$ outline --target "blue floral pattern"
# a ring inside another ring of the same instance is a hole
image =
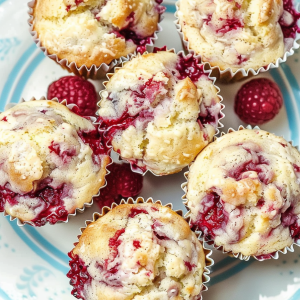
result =
[[[50,275],[54,275],[51,271],[46,268],[42,266],[35,265],[30,269],[26,268],[22,271],[25,273],[21,275],[20,278],[21,283],[17,283],[16,285],[18,289],[27,291],[28,295],[31,297],[36,296],[34,289],[38,287],[40,283],[47,279]]]
[[[19,39],[15,37],[11,38],[6,38],[0,39],[0,60],[4,60],[8,54],[13,53],[16,47],[21,43]],[[0,0],[0,4],[1,4],[1,0]]]

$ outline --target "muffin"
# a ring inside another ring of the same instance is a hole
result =
[[[215,246],[221,248],[225,251],[243,255],[248,259],[250,255],[260,259],[270,258],[276,255],[276,251],[284,251],[300,238],[300,155],[296,148],[282,138],[275,135],[259,129],[246,129],[226,134],[207,146],[199,155],[190,168],[186,191],[187,205],[190,211],[191,224],[201,230],[207,240],[213,241]]]
[[[99,0],[36,0],[32,7],[32,13],[31,28],[32,32],[37,34],[37,38],[40,42],[40,46],[44,47],[49,55],[56,55],[59,61],[65,59],[69,63],[74,62],[79,70],[82,66],[90,68],[94,65],[98,67],[103,63],[108,65],[114,60],[125,56],[138,50],[143,50],[146,44],[151,43],[151,38],[158,29],[158,23],[164,7],[160,6],[161,1],[144,0],[140,1],[136,0],[113,0],[109,1]]]
[[[136,300],[145,299],[201,299],[201,291],[203,287],[203,275],[205,271],[205,254],[201,244],[194,232],[191,231],[188,224],[184,219],[169,208],[156,203],[139,203],[137,204],[125,204],[117,206],[96,221],[90,223],[79,238],[79,241],[69,255],[71,259],[70,264],[71,269],[67,276],[71,278],[70,282],[73,287],[72,293],[75,297],[87,300],[104,300],[113,299],[126,300],[132,299]]]
[[[54,224],[59,221],[67,221],[69,214],[73,214],[77,208],[82,209],[86,203],[90,203],[94,195],[98,194],[99,190],[105,183],[106,167],[110,160],[105,147],[101,146],[101,140],[97,130],[92,122],[75,114],[65,106],[54,101],[40,100],[36,101],[23,102],[0,114],[0,212],[4,212],[13,218],[17,218],[23,223],[27,223],[34,226],[41,226],[48,222]]]
[[[197,154],[211,141],[218,130],[219,120],[224,116],[221,112],[222,107],[218,93],[213,81],[204,70],[202,65],[198,65],[198,58],[191,55],[185,57],[181,54],[177,54],[167,51],[159,51],[155,53],[140,55],[125,63],[122,68],[118,68],[106,84],[106,88],[102,93],[98,111],[100,128],[106,131],[105,137],[112,145],[114,150],[120,154],[121,158],[130,162],[134,170],[144,172],[148,170],[157,175],[164,175],[178,172],[194,160]]]
[[[186,0],[180,0],[178,3],[178,10],[177,15],[179,24],[183,34],[183,40],[187,42],[189,49],[202,56],[202,62],[209,62],[210,66],[215,66],[222,70],[230,68],[233,73],[240,69],[246,70],[251,69],[257,70],[262,67],[266,67],[271,63],[275,64],[278,58],[283,58],[285,53],[291,50],[296,36],[296,32],[299,31],[298,22],[300,15],[295,9],[291,0],[284,1],[280,0],[259,0],[247,1],[239,0],[231,1],[223,0],[219,1],[201,0],[192,1]]]

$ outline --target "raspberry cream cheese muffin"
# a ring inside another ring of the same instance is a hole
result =
[[[202,282],[205,265],[205,254],[201,244],[194,232],[191,231],[188,224],[184,219],[169,208],[156,203],[144,203],[142,204],[124,204],[116,207],[97,220],[89,224],[80,237],[75,247],[69,254],[71,261],[69,262],[71,269],[67,275],[73,288],[72,294],[78,298],[88,300],[109,300],[113,299],[128,300],[157,299],[161,300],[176,299],[201,299]]]
[[[85,203],[91,202],[92,198],[105,183],[106,166],[110,161],[105,148],[101,146],[101,141],[97,130],[92,122],[73,113],[65,106],[54,101],[40,100],[21,103],[0,114],[0,211],[31,225],[42,226],[47,222],[54,224],[58,221],[66,221],[69,214],[73,214],[77,208],[83,208]]]
[[[296,10],[291,0],[255,0],[251,1],[237,0],[230,1],[226,0],[215,1],[207,0],[180,0],[178,3],[178,10],[177,15],[183,35],[183,39],[189,43],[189,49],[202,56],[202,61],[209,62],[212,67],[216,66],[223,70],[229,68],[234,72],[241,68],[247,70],[250,68],[257,70],[261,67],[265,67],[272,63],[276,63],[278,58],[283,58],[286,51],[290,51],[296,36],[296,32],[299,31],[298,22],[300,15]]]
[[[213,240],[215,245],[228,252],[239,253],[245,256],[254,256],[258,259],[272,258],[276,251],[281,251],[295,243],[300,242],[300,155],[296,148],[282,138],[262,130],[256,129],[246,129],[226,134],[207,146],[199,155],[191,166],[188,178],[186,198],[191,215],[191,224],[199,228],[209,240]]]
[[[112,0],[108,1],[100,0],[36,0],[33,6],[32,19],[32,31],[36,32],[41,45],[46,48],[49,55],[55,54],[59,60],[66,59],[70,62],[75,62],[78,68],[85,65],[88,69],[93,65],[100,66],[102,63],[109,64],[114,60],[132,53],[139,47],[143,48],[147,43],[151,43],[150,39],[158,29],[158,23],[164,7],[160,6],[161,0]]]
[[[115,151],[119,153],[122,158],[130,162],[134,169],[138,169],[143,172],[149,170],[158,175],[164,175],[178,172],[194,160],[197,154],[210,142],[217,131],[219,119],[223,117],[218,91],[213,82],[203,70],[203,66],[198,64],[198,59],[190,55],[186,57],[167,51],[158,51],[160,52],[140,55],[125,63],[122,68],[118,68],[106,84],[106,89],[102,93],[98,111],[100,127],[106,131],[106,137],[112,144]]]

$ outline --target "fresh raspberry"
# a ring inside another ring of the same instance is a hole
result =
[[[235,99],[234,110],[241,120],[247,123],[252,125],[256,125],[263,124],[273,119],[278,113],[283,104],[283,100],[282,95],[278,86],[273,82],[265,78],[261,78],[257,79],[254,79],[248,82],[241,87],[237,94]]]
[[[66,99],[68,104],[76,104],[79,108],[78,114],[82,116],[94,116],[97,109],[97,102],[98,100],[96,91],[92,83],[80,77],[76,76],[65,76],[50,84],[48,88],[47,98],[49,99],[58,98],[59,102]]]
[[[120,164],[113,163],[113,164],[107,167],[107,168],[111,173],[106,176],[107,183],[106,187],[100,190],[100,196],[94,198],[98,205],[101,210],[104,205],[110,207],[113,202],[119,204],[122,198],[126,197],[133,197],[137,196],[140,192],[143,186],[143,175],[132,172],[129,164],[124,163]]]

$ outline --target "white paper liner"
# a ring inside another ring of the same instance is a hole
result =
[[[252,257],[258,261],[263,261],[268,259],[262,257],[265,255],[253,256],[247,256],[240,253],[235,253],[231,251],[225,251],[223,246],[219,246],[215,245],[214,240],[205,238],[207,237],[202,235],[201,239],[209,245],[213,245],[213,248],[220,251],[224,254],[228,254],[230,256],[237,258],[241,260],[248,261]],[[184,217],[189,221],[190,227],[192,227],[190,216],[191,216],[191,212],[187,204],[188,200],[186,196],[187,192],[188,177],[189,171],[188,171],[183,174],[187,182],[181,183],[181,188],[184,192],[184,195],[182,197],[183,203],[188,211]],[[276,251],[272,254],[266,254],[266,256],[269,256],[273,259],[279,259],[279,253],[285,254],[288,252],[294,252],[294,245],[300,246],[300,240],[297,242],[294,241],[292,245]],[[253,127],[250,125],[246,126],[240,125],[237,130],[230,128],[228,129],[227,133],[222,132],[221,135],[222,136],[229,133],[246,129],[261,130],[258,126]],[[299,151],[298,146],[293,146],[292,141],[289,141],[290,144]],[[196,231],[203,232],[197,227]],[[215,140],[219,139],[215,136]]]
[[[211,76],[211,70],[208,70],[203,67],[203,71],[208,77],[212,82],[214,86],[217,90],[217,96],[220,100],[221,107],[220,112],[221,116],[218,121],[218,124],[214,137],[218,135],[220,131],[220,129],[224,127],[224,126],[221,122],[221,121],[225,116],[224,112],[222,111],[225,109],[225,105],[223,103],[223,97],[218,93],[220,93],[220,89],[219,87],[215,85],[216,79],[216,78]],[[158,174],[153,172],[152,170],[148,169],[147,168],[145,172],[142,172],[140,168],[136,168],[127,160],[122,158],[122,157],[119,153],[115,152],[117,156],[117,160],[118,162],[122,162],[129,163],[132,171],[136,173],[138,173],[144,176],[145,176],[148,171],[153,174],[153,175],[158,177],[161,176],[167,176],[164,174]],[[103,82],[104,89],[99,92],[100,98],[101,98],[99,102],[98,103],[98,108],[102,98],[102,93],[106,91],[106,86],[108,83],[110,79],[114,74],[115,73],[107,73],[106,76],[108,80]],[[134,54],[130,55],[130,59],[127,61],[122,62],[114,68],[114,72],[119,69],[120,69],[128,62],[132,59],[139,56],[142,54]],[[178,55],[181,54],[185,57],[186,57],[185,53],[183,51],[179,51],[177,54],[175,49],[171,47],[171,49],[162,50],[169,52],[174,53]],[[147,46],[147,51],[141,55],[150,53],[152,53],[155,47],[153,46]],[[201,60],[200,56],[194,55],[195,58]],[[173,173],[177,173],[181,171],[184,167],[180,170]],[[97,110],[96,115],[98,115],[98,111]],[[172,173],[168,174],[169,175]]]
[[[151,203],[158,204],[171,209],[180,216],[186,221],[189,222],[183,214],[182,210],[178,210],[174,211],[172,202],[165,205],[164,206],[160,200],[154,201],[153,198],[149,198],[145,201],[143,197],[137,197],[135,201],[131,196],[129,198],[121,200],[120,204],[112,203],[111,207],[106,206],[102,207],[101,213],[95,212],[93,215],[93,220],[89,220],[85,221],[85,227],[80,228],[80,235],[77,236],[78,240],[80,239],[81,235],[88,225],[94,222],[106,214],[114,208],[120,205],[125,204],[134,204]],[[202,288],[200,293],[201,297],[199,300],[202,300],[202,293],[208,290],[207,284],[210,280],[211,269],[214,264],[214,260],[210,257],[213,251],[207,247],[206,242],[201,239],[201,231],[194,231],[194,232],[201,243],[205,256],[205,265],[204,270],[202,276]],[[79,243],[75,241],[74,246],[75,246]]]
[[[105,78],[105,75],[110,71],[117,65],[121,63],[130,59],[130,54],[113,60],[110,64],[103,63],[99,66],[93,64],[89,69],[87,66],[83,65],[80,67],[77,66],[76,62],[70,62],[66,59],[59,59],[56,54],[49,54],[46,47],[43,46],[38,36],[37,32],[33,30],[33,23],[34,19],[33,14],[33,9],[37,0],[33,0],[28,3],[29,11],[28,10],[29,18],[28,23],[30,27],[30,32],[37,47],[41,49],[46,56],[53,60],[58,64],[64,69],[71,73],[78,76],[82,76],[87,79],[91,79],[96,80]],[[158,29],[154,32],[153,37],[150,37],[150,43],[144,46],[150,45],[154,45],[154,43],[158,38],[157,34],[162,31],[162,27],[158,24]],[[158,23],[160,23],[163,19],[163,14],[161,14]],[[135,50],[134,54],[138,53]]]
[[[300,38],[300,33],[296,33],[296,37],[290,50],[285,52],[283,56],[277,59],[275,63],[271,63],[264,67],[260,67],[259,69],[255,70],[252,68],[247,69],[241,68],[235,71],[230,68],[226,68],[225,70],[221,70],[218,66],[211,66],[209,62],[200,60],[206,67],[212,70],[212,75],[222,82],[225,83],[235,82],[244,79],[266,72],[272,69],[278,68],[280,64],[286,62],[287,58],[293,55],[296,49],[298,49],[300,46],[297,42]],[[189,42],[184,39],[184,35],[180,24],[178,15],[179,7],[180,0],[176,2],[176,9],[175,16],[176,20],[174,22],[178,33],[181,39],[184,49],[189,53],[196,54],[195,51],[189,48]],[[300,3],[295,6],[296,12],[300,12]],[[299,27],[300,29],[300,21],[298,21]]]
[[[110,172],[107,168],[109,166],[113,163],[112,159],[110,157],[110,161],[105,167],[106,173],[104,177],[105,182],[103,186],[100,187],[98,193],[92,197],[91,201],[89,202],[84,203],[82,208],[76,208],[74,212],[75,213],[70,213],[65,221],[58,221],[54,224],[52,224],[47,221],[45,225],[49,223],[50,225],[54,225],[60,223],[68,223],[69,219],[69,217],[75,217],[77,213],[83,213],[87,207],[91,207],[93,204],[93,200],[94,198],[99,196],[100,194],[100,190],[106,187],[107,183],[106,176],[111,173]],[[10,216],[10,221],[15,221],[13,220],[17,219],[17,225],[19,226],[23,226],[26,224],[36,227],[31,221],[23,221],[16,217],[14,217],[10,215],[4,210],[3,214],[6,218],[6,216]],[[66,106],[67,107],[72,111],[72,109],[76,106],[78,105],[74,104],[67,104],[66,100],[59,102],[58,98],[54,98],[52,99],[47,99],[48,100],[55,101]],[[18,104],[19,103],[9,103],[5,106],[5,110],[6,110]],[[37,99],[33,97],[28,101],[45,100],[47,98],[43,97],[39,98],[41,99]],[[87,117],[95,126],[95,122],[96,118],[94,117]],[[108,158],[111,151],[111,146],[110,146],[106,145],[109,149],[107,154]],[[28,102],[23,99],[22,98],[21,102]]]

